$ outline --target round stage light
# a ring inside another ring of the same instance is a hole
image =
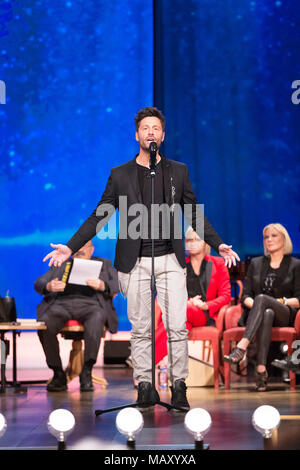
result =
[[[280,415],[277,409],[271,406],[267,405],[262,405],[255,410],[252,416],[252,423],[255,429],[262,434],[264,438],[270,438],[274,430],[277,429],[280,423]]]
[[[119,432],[127,437],[127,441],[134,441],[135,437],[142,429],[144,424],[144,420],[141,412],[134,408],[127,407],[119,412],[116,418],[116,426]]]
[[[57,438],[59,442],[64,442],[66,436],[70,434],[73,430],[75,425],[75,419],[73,415],[70,411],[63,409],[57,409],[52,412],[49,416],[48,421],[48,428],[51,434]]]
[[[212,422],[210,414],[204,409],[200,408],[195,408],[186,413],[184,424],[188,431],[193,434],[196,441],[202,441],[204,437],[209,430],[211,426]]]
[[[5,432],[7,427],[7,423],[5,418],[1,413],[0,415],[0,437],[2,437]]]
[[[286,355],[288,352],[288,347],[287,343],[283,342],[284,343],[280,343],[280,348],[279,348],[281,353]]]

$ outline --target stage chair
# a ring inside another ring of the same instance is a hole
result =
[[[236,305],[240,304],[243,291],[243,281],[241,280],[238,280],[234,281],[235,296],[231,298],[231,305]]]
[[[67,379],[68,383],[80,374],[83,366],[84,360],[84,352],[82,346],[84,327],[79,321],[75,320],[68,320],[65,324],[60,333],[63,338],[67,340],[72,340],[72,348],[70,352],[69,361],[66,369]],[[108,383],[105,378],[101,378],[96,376],[92,373],[92,379],[93,383],[98,384],[102,386],[102,388],[106,388]],[[103,335],[104,338],[105,334],[106,328],[104,328]]]
[[[247,269],[247,265],[244,261],[240,261],[236,266],[232,265],[229,269],[231,287],[233,287],[234,291],[234,297],[232,297],[231,302],[232,305],[236,305],[240,303],[243,291],[243,286],[244,288],[243,282],[246,276]]]
[[[232,342],[236,342],[240,341],[246,328],[238,326],[238,321],[242,313],[242,309],[241,304],[238,305],[229,307],[225,314],[225,329],[223,333],[223,340],[224,354],[229,355],[231,351]],[[294,340],[300,338],[300,310],[299,310],[296,317],[294,327],[273,327],[272,332],[271,341],[287,342],[288,347],[288,353],[289,355],[293,353],[292,345]],[[225,389],[230,389],[230,384],[231,364],[224,362],[224,369]],[[295,391],[296,385],[296,377],[293,372],[289,372],[290,378],[290,389]]]
[[[203,341],[203,346],[205,347],[206,340],[210,342],[213,355],[214,381],[214,388],[217,389],[219,388],[219,373],[224,381],[223,363],[223,359],[222,352],[221,343],[224,327],[224,320],[226,312],[230,305],[226,305],[221,308],[216,319],[216,327],[209,326],[193,327],[189,334],[189,341]]]
[[[234,280],[236,281],[231,281],[231,285],[234,284],[235,296],[231,298],[231,304],[229,305],[235,305],[240,304],[243,291],[243,281],[241,280]],[[210,360],[212,349],[212,342],[209,340],[205,340],[204,342],[203,340],[202,360],[207,362],[211,361]]]

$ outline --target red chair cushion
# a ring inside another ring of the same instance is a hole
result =
[[[82,326],[82,323],[76,320],[70,320],[66,321],[64,326],[66,327],[69,326]]]
[[[295,328],[291,327],[273,327],[272,330],[272,340],[275,341],[283,341],[292,342],[296,339],[297,335]]]
[[[213,327],[203,326],[201,327],[193,327],[190,332],[189,335],[188,339],[193,341],[198,340],[209,340],[218,339],[221,335],[221,333],[217,328]]]

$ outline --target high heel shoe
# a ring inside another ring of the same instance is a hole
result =
[[[266,370],[263,372],[257,372],[257,378],[256,387],[256,391],[260,391],[262,392],[267,390],[267,384],[268,374]]]
[[[237,347],[228,355],[224,355],[224,361],[233,364],[237,364],[242,361],[243,358],[245,354],[246,350],[245,350],[241,348]]]

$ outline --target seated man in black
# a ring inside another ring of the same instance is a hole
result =
[[[37,309],[37,317],[39,321],[44,321],[48,330],[40,330],[38,334],[45,354],[48,367],[54,371],[54,376],[47,386],[47,391],[67,391],[67,381],[59,353],[59,346],[57,335],[63,327],[66,321],[73,319],[81,322],[84,327],[84,340],[85,344],[84,355],[84,365],[80,377],[80,391],[93,391],[92,376],[92,368],[96,361],[104,326],[106,325],[111,333],[116,333],[118,325],[118,318],[112,300],[113,296],[118,292],[118,276],[112,265],[110,260],[92,256],[95,248],[90,240],[78,252],[74,254],[72,258],[92,259],[104,262],[98,279],[87,279],[87,286],[75,285],[66,284],[62,279],[65,271],[67,261],[63,263],[61,267],[51,267],[49,271],[35,281],[34,287],[37,292],[45,297]]]

